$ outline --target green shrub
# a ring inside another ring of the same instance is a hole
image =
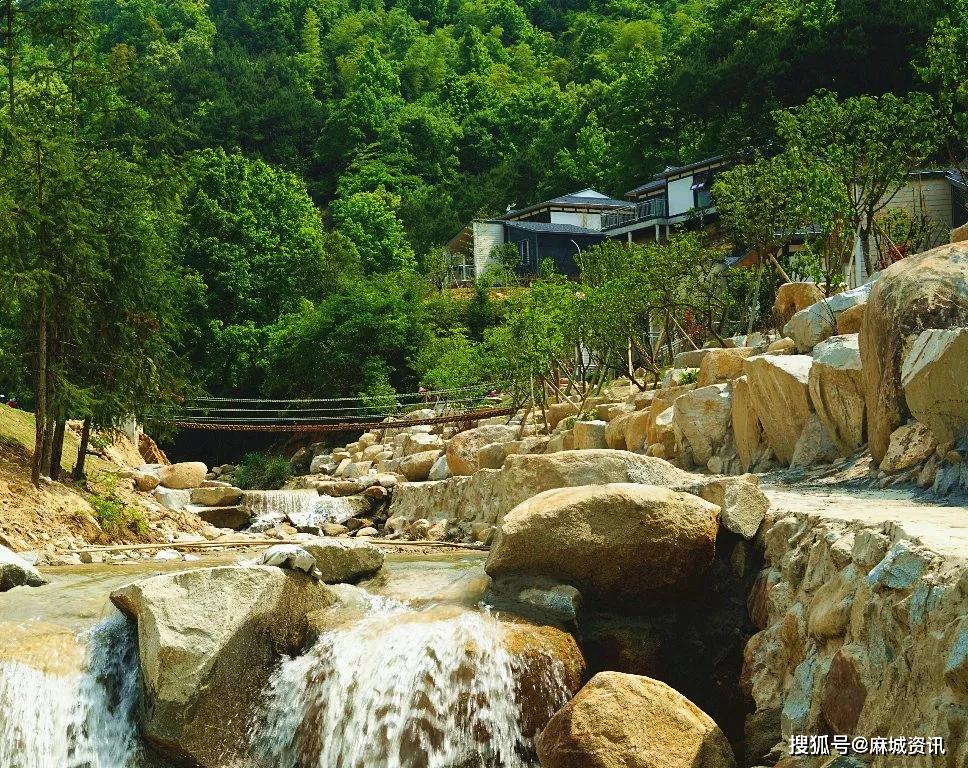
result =
[[[119,501],[96,494],[91,494],[87,497],[95,512],[95,518],[103,531],[111,537],[118,537],[131,533],[141,536],[147,535],[148,525],[144,510],[126,505]]]
[[[699,375],[699,369],[688,369],[678,376],[679,385],[682,386],[696,383]]]
[[[292,465],[287,459],[280,457],[268,457],[261,453],[254,452],[245,455],[234,475],[237,486],[244,489],[277,490],[283,486],[293,475]]]

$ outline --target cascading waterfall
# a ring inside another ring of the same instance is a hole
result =
[[[279,490],[275,491],[246,491],[244,497],[245,505],[253,514],[254,520],[252,530],[265,530],[286,519],[296,526],[317,526],[327,522],[340,522],[353,516],[353,510],[349,502],[344,498],[321,496],[312,490]]]
[[[129,768],[137,758],[140,750],[134,718],[138,687],[138,665],[135,631],[118,613],[89,631],[86,669],[68,677],[49,674],[17,661],[0,661],[0,765],[4,768]]]
[[[503,644],[501,623],[487,613],[438,608],[417,610],[387,598],[373,597],[363,620],[325,632],[309,654],[284,661],[270,682],[264,712],[252,732],[257,753],[276,768],[532,768],[531,745],[521,730],[514,659]],[[562,669],[542,678],[563,704],[566,697]]]

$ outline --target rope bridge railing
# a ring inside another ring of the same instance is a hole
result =
[[[351,398],[273,399],[208,397],[196,398],[185,405],[173,424],[180,429],[220,431],[305,432],[342,432],[367,430],[384,424],[386,429],[425,424],[460,423],[513,414],[514,408],[500,407],[495,387],[479,386],[445,390],[423,391],[385,398],[393,402],[384,404],[381,398]],[[435,415],[418,418],[406,418],[406,409],[433,408]]]

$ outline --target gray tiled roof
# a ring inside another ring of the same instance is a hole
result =
[[[526,231],[549,233],[600,235],[600,231],[586,228],[571,224],[525,221],[508,221],[504,223],[510,227]]]

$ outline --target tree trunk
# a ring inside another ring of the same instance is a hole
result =
[[[84,419],[76,463],[73,470],[73,479],[78,482],[84,479],[85,471],[85,465],[91,429],[91,419],[88,417]]]
[[[32,484],[39,486],[42,473],[45,437],[47,422],[47,385],[48,381],[47,362],[47,301],[45,289],[41,288],[38,299],[38,317],[37,368],[35,386],[35,441],[31,475]]]
[[[8,105],[8,114],[11,126],[15,125],[15,105],[16,101],[15,80],[15,70],[14,27],[14,11],[13,0],[5,0],[5,8],[4,6],[6,24],[5,33],[5,61],[7,73]]]
[[[871,245],[870,241],[871,227],[871,219],[866,224],[861,227],[860,234],[861,247],[864,263],[865,273],[866,271],[865,279],[873,273],[873,265],[871,259]]]
[[[43,442],[41,471],[44,476],[52,477],[51,463],[55,429],[56,427],[56,420],[51,413],[48,413],[45,426]]]
[[[50,477],[56,481],[60,479],[61,473],[61,465],[63,453],[63,449],[66,427],[66,418],[61,417],[57,419],[53,434],[53,441],[51,450]]]

